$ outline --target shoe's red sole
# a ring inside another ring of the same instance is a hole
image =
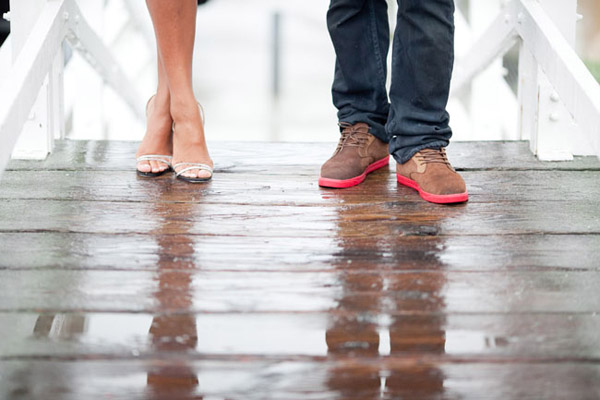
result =
[[[418,183],[414,181],[399,174],[397,174],[397,181],[401,184],[416,190],[418,191],[420,196],[426,201],[438,204],[445,204],[460,203],[468,201],[468,192],[461,193],[457,194],[445,195],[438,195],[426,192],[421,189]]]
[[[363,182],[368,174],[389,164],[389,156],[388,156],[375,162],[369,165],[366,169],[364,173],[358,176],[344,180],[339,180],[320,177],[318,181],[320,187],[337,188],[347,188],[358,185]]]

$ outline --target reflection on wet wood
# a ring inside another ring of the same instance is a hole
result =
[[[216,313],[227,312],[325,312],[337,306],[337,310],[356,312],[361,310],[384,313],[388,315],[404,314],[457,313],[565,312],[580,313],[593,313],[600,310],[600,296],[579,296],[580,293],[593,293],[600,285],[599,271],[497,272],[398,272],[384,270],[351,272],[345,270],[345,263],[337,271],[323,272],[239,272],[195,271],[185,293],[173,292],[175,299],[193,299],[193,304],[169,304],[169,310],[176,312]],[[160,313],[166,307],[155,299],[156,287],[165,272],[172,281],[188,280],[190,272],[185,270],[161,270],[157,273],[134,271],[0,271],[3,289],[0,293],[0,311],[18,311],[43,310],[47,311],[126,312]]]
[[[597,270],[600,266],[600,235],[560,234],[553,235],[541,233],[524,235],[479,235],[447,236],[441,245],[438,235],[426,235],[346,238],[343,242],[335,240],[324,246],[323,239],[307,237],[299,241],[283,237],[244,237],[242,241],[240,236],[119,234],[119,260],[115,263],[115,236],[111,234],[55,232],[0,232],[0,242],[3,246],[0,269],[135,270],[147,270],[154,271],[163,266],[172,269],[178,269],[183,262],[192,262],[203,271],[293,271],[297,272],[330,271],[345,262],[344,271],[410,270],[423,271],[436,270],[447,271],[560,270]],[[179,248],[191,240],[201,252],[185,255],[180,254]],[[36,243],[24,253],[20,246],[27,241]],[[422,257],[436,247],[434,256],[439,262],[431,262],[432,257]],[[577,258],[565,249],[578,249]],[[159,236],[162,244],[160,248],[156,240]]]
[[[564,163],[541,163],[530,155],[524,143],[453,143],[449,156],[465,176],[472,199],[467,205],[444,207],[425,203],[411,190],[395,185],[392,167],[373,174],[362,186],[342,191],[319,189],[315,182],[320,163],[331,153],[331,144],[248,144],[238,150],[219,143],[212,150],[218,169],[213,182],[200,186],[187,185],[168,176],[153,180],[139,179],[132,170],[135,142],[66,142],[46,162],[13,162],[0,183],[0,351],[0,399],[172,398],[267,399],[429,399],[598,398],[600,391],[600,263],[600,161],[590,157]]]
[[[153,180],[131,180],[130,171],[15,171],[7,173],[3,178],[0,199],[59,200],[141,202],[223,204],[274,206],[281,205],[310,205],[327,207],[339,205],[342,199],[346,204],[364,203],[365,196],[369,196],[370,204],[401,202],[405,204],[411,202],[420,202],[409,190],[399,186],[382,170],[370,176],[368,187],[359,186],[345,190],[342,197],[334,190],[318,188],[314,178],[315,173],[312,167],[299,167],[294,169],[297,175],[292,181],[277,175],[265,175],[257,180],[254,173],[239,173],[223,174],[212,182],[200,188],[196,188],[166,176]],[[549,171],[468,171],[463,174],[469,185],[471,203],[509,202],[513,203],[546,200],[552,202],[580,202],[592,199],[599,195],[600,170],[578,171]],[[22,182],[31,183],[28,188]]]
[[[328,355],[351,357],[360,353],[376,358],[383,354],[395,357],[424,357],[441,362],[475,361],[518,362],[532,361],[563,362],[569,361],[590,362],[600,361],[600,317],[584,313],[436,313],[416,315],[390,315],[389,325],[382,330],[379,315],[358,310],[341,310],[337,308],[326,312],[304,313],[201,313],[101,313],[97,312],[23,313],[0,313],[0,333],[4,337],[19,335],[37,339],[30,340],[28,346],[1,346],[4,360],[69,359],[80,357],[99,359],[131,359],[136,354],[143,358],[166,357],[175,352],[187,359],[212,359],[244,357],[321,360]],[[103,326],[119,326],[118,331],[103,331]],[[188,348],[176,346],[183,345],[194,339],[194,345]],[[196,321],[197,329],[188,321]],[[64,328],[56,332],[57,324]],[[53,340],[53,346],[48,346],[48,340]],[[387,339],[390,347],[383,348]],[[282,340],[291,336],[295,340]],[[575,338],[573,331],[580,333]],[[442,346],[441,351],[433,351]]]
[[[304,360],[257,360],[251,356],[242,359],[228,360],[184,361],[166,360],[96,361],[82,360],[77,362],[44,360],[33,363],[25,361],[0,362],[0,367],[8,379],[5,387],[8,392],[18,394],[23,398],[32,398],[29,391],[34,379],[40,389],[61,388],[64,398],[73,399],[85,398],[88,393],[97,394],[98,398],[159,399],[223,399],[306,399],[348,399],[353,400],[398,399],[536,399],[561,400],[573,398],[591,400],[596,398],[600,388],[600,367],[595,364],[570,362],[551,364],[531,361],[522,364],[498,363],[434,363],[413,358],[397,358],[367,359],[356,357],[338,359],[333,357],[321,362],[312,362]],[[544,380],[543,391],[540,386],[540,380]]]
[[[411,202],[352,204],[342,203],[337,207],[321,207],[283,204],[267,208],[259,205],[184,203],[139,203],[96,201],[12,200],[0,201],[3,213],[0,223],[0,232],[41,231],[118,234],[145,234],[158,233],[168,235],[176,234],[268,237],[320,237],[325,234],[329,238],[356,238],[402,236],[481,235],[536,234],[600,234],[600,203],[595,199],[567,202],[555,202],[551,208],[544,201],[544,208],[534,202],[510,203],[471,203],[440,209],[438,205],[417,203],[413,193]]]

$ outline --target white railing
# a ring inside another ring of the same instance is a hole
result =
[[[498,15],[486,27],[481,26],[482,17],[470,18],[457,12],[457,33],[462,32],[458,45],[464,47],[458,54],[452,91],[465,105],[465,109],[474,121],[498,111],[487,105],[485,114],[476,108],[493,100],[501,103],[503,109],[512,108],[519,134],[510,138],[530,140],[532,151],[542,159],[568,159],[575,155],[600,155],[600,88],[574,51],[577,0],[471,0],[470,9],[477,14],[483,7]],[[65,121],[63,42],[67,41],[96,70],[95,78],[113,88],[136,115],[143,111],[143,101],[135,86],[117,62],[111,46],[99,36],[94,21],[84,17],[81,7],[105,7],[106,1],[92,0],[12,0],[11,5],[12,34],[0,51],[0,171],[4,170],[18,140],[24,143],[22,155],[31,158],[44,158],[52,149],[54,139],[64,137]],[[502,79],[499,58],[515,44],[520,44],[518,96],[512,95]],[[126,8],[130,25],[136,26],[149,45],[153,44],[152,32],[146,19],[141,19],[144,3],[136,0],[120,0]],[[96,96],[99,89],[85,79],[90,88],[77,104],[91,115],[102,115],[86,102]],[[491,71],[492,78],[502,82],[497,93],[489,93],[489,86],[478,87],[481,73]],[[475,138],[486,139],[486,132],[482,129]],[[487,102],[479,101],[486,96]],[[93,127],[101,124],[87,124]]]
[[[116,61],[111,51],[90,25],[75,0],[11,0],[11,34],[0,54],[0,65],[6,65],[10,56],[9,69],[3,72],[0,84],[0,171],[4,170],[18,139],[26,144],[25,158],[43,158],[52,151],[54,139],[64,137],[65,128],[64,81],[63,73],[64,67],[63,42],[67,41],[98,73],[106,84],[113,88],[131,109],[134,114],[140,114],[144,104],[134,85]],[[103,7],[104,2],[87,2],[82,5],[89,6],[95,4]],[[131,9],[131,16],[135,18],[136,9]],[[92,99],[96,93],[92,92],[87,97]]]
[[[466,90],[477,75],[516,44],[520,44],[519,59],[519,92],[514,105],[517,111],[519,138],[530,141],[532,150],[541,160],[569,160],[575,155],[600,155],[600,87],[574,50],[577,20],[581,17],[577,14],[577,0],[513,0],[503,2],[500,12],[464,55],[457,60],[452,92],[456,94]],[[497,96],[494,92],[486,96]]]

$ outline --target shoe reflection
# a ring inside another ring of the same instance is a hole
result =
[[[150,398],[161,399],[169,398],[190,399],[202,399],[196,393],[199,383],[195,370],[186,360],[185,353],[195,351],[198,341],[196,319],[192,309],[193,303],[193,293],[192,286],[196,265],[194,259],[194,244],[188,233],[193,223],[193,213],[198,211],[198,205],[190,203],[172,203],[164,201],[156,201],[154,211],[160,224],[153,233],[158,244],[157,289],[154,295],[161,313],[154,316],[149,332],[152,350],[160,361],[152,364],[147,373],[147,384]],[[164,193],[163,197],[168,197],[168,193]],[[178,355],[173,358],[173,353]]]
[[[158,181],[147,189],[159,192],[160,200],[153,203],[152,213],[158,223],[152,234],[157,245],[158,260],[156,276],[157,288],[153,294],[159,311],[153,318],[148,332],[149,338],[149,347],[146,351],[154,357],[147,364],[147,399],[203,399],[199,392],[199,381],[196,371],[186,355],[196,349],[198,340],[196,317],[192,309],[193,303],[193,278],[196,271],[194,244],[188,233],[193,224],[193,214],[199,212],[199,204],[181,202],[175,203],[169,201],[170,185]],[[87,334],[89,319],[83,314],[42,314],[37,317],[33,331],[34,337],[70,340],[75,340]]]
[[[384,205],[365,201],[364,190],[358,187],[342,191],[324,191],[322,196],[339,200],[337,224],[337,239],[340,250],[337,255],[336,264],[342,289],[326,333],[328,355],[336,360],[327,379],[328,388],[338,394],[340,399],[351,398],[371,399],[390,398],[441,398],[444,394],[444,375],[434,360],[445,353],[445,304],[443,292],[446,282],[444,275],[437,273],[415,273],[414,266],[426,266],[428,271],[443,271],[443,264],[438,257],[439,249],[444,246],[440,237],[429,237],[425,240],[400,238],[397,224],[385,222]],[[392,198],[392,193],[384,178],[376,174],[370,184],[381,199]],[[438,229],[442,220],[436,216],[415,212],[417,223]],[[396,209],[389,209],[390,213],[402,213],[402,221],[411,222],[410,208],[399,204]],[[379,231],[379,236],[370,234]]]

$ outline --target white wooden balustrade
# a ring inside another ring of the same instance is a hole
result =
[[[600,155],[600,87],[574,50],[577,15],[577,0],[514,0],[503,2],[500,13],[473,45],[457,62],[452,93],[459,93],[467,88],[477,75],[516,44],[520,44],[519,65],[519,83],[518,108],[519,132],[522,138],[530,141],[532,150],[541,160],[569,160],[574,155]],[[495,92],[488,95],[495,96]]]
[[[570,159],[574,155],[600,155],[600,88],[574,50],[578,0],[470,0],[469,16],[457,12],[457,59],[452,91],[462,102],[467,114],[471,114],[477,140],[493,137],[484,121],[496,119],[517,133],[509,138],[530,140],[532,150],[542,160]],[[104,84],[113,88],[135,114],[141,116],[143,101],[128,75],[136,74],[121,67],[113,54],[114,46],[97,32],[102,31],[101,21],[85,17],[101,13],[107,2],[98,0],[12,0],[10,17],[12,29],[10,38],[0,50],[0,172],[4,169],[12,153],[24,158],[44,158],[52,149],[54,139],[64,137],[65,127],[64,77],[65,73],[63,43],[68,42],[96,72],[75,84],[85,88],[84,93],[72,106],[75,122],[84,114],[87,121],[77,123],[90,129],[102,129],[102,114],[94,112]],[[502,78],[501,56],[514,45],[519,45],[519,93],[515,97]],[[153,34],[147,20],[140,18],[144,5],[142,1],[122,0],[130,25],[137,27],[149,48],[154,44]],[[86,112],[77,113],[77,108]]]
[[[141,114],[143,109],[141,98],[132,82],[116,61],[111,52],[87,20],[75,0],[12,0],[11,5],[11,34],[1,54],[0,65],[7,65],[6,58],[11,56],[10,68],[2,73],[0,85],[0,172],[4,169],[19,138],[27,145],[19,155],[25,158],[44,158],[52,149],[54,139],[64,135],[64,128],[63,42],[67,41],[98,73],[106,84],[114,88],[134,113]],[[86,7],[104,5],[99,1],[86,1],[81,4]],[[89,91],[86,98],[93,101],[98,92]],[[85,80],[81,85],[90,85]]]

